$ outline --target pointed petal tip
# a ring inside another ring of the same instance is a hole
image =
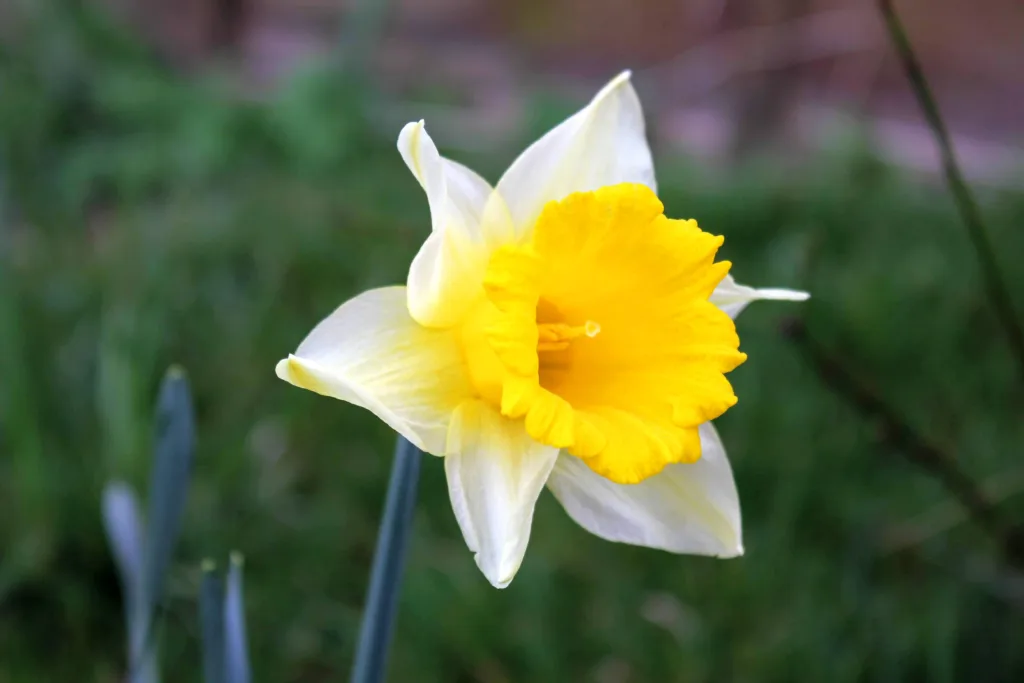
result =
[[[293,354],[289,354],[288,358],[280,360],[275,367],[275,372],[279,378],[297,387],[318,393],[330,395],[329,393],[310,371],[310,369],[301,358]]]
[[[400,131],[396,145],[408,167],[420,184],[426,187],[423,172],[421,147],[427,144],[432,147],[433,143],[425,132],[425,121],[421,120],[407,123]]]
[[[783,300],[800,302],[808,300],[811,296],[809,292],[796,290],[773,288],[763,288],[756,290],[758,298],[768,300]]]
[[[277,377],[285,381],[290,381],[289,377],[288,368],[291,356],[288,358],[279,360],[275,366],[275,373]]]
[[[300,358],[293,354],[289,354],[287,358],[279,360],[275,367],[275,373],[277,377],[295,386],[304,387],[299,378],[305,374],[305,369]]]
[[[399,143],[400,145],[403,139],[417,130],[425,127],[425,121],[421,119],[417,121],[412,121],[405,124],[400,131],[399,136]]]
[[[503,579],[497,579],[491,576],[487,576],[485,573],[485,576],[490,584],[495,588],[499,590],[503,590],[507,588],[511,583],[513,577],[507,577]]]
[[[631,78],[632,74],[631,70],[627,69],[621,72],[611,79],[593,98],[594,102],[600,101],[621,87],[631,85]]]
[[[519,568],[518,563],[514,566],[494,567],[487,566],[483,561],[479,553],[475,553],[474,557],[479,569],[484,575],[488,582],[495,588],[500,589],[504,589],[508,587],[517,573]]]
[[[718,554],[719,559],[733,559],[741,557],[745,554],[745,548],[741,542],[737,542],[735,546],[719,555]]]

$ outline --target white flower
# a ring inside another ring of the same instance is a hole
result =
[[[742,553],[740,509],[731,470],[722,443],[710,421],[737,401],[724,374],[744,360],[731,318],[755,298],[806,300],[805,292],[740,286],[727,273],[730,263],[713,261],[722,239],[701,231],[694,220],[668,220],[658,200],[641,107],[627,71],[610,82],[589,105],[538,140],[515,161],[494,188],[468,168],[440,156],[422,122],[408,124],[399,134],[398,149],[428,197],[433,231],[412,263],[407,286],[371,290],[349,300],[319,324],[276,371],[294,385],[366,407],[421,449],[444,458],[452,505],[467,543],[486,577],[497,587],[507,586],[518,570],[528,544],[535,502],[546,484],[578,524],[602,538],[676,552],[731,557]]]

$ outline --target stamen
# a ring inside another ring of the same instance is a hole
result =
[[[538,325],[538,343],[537,348],[538,352],[563,350],[568,349],[572,340],[583,336],[594,338],[600,333],[601,327],[597,322],[587,320],[584,325],[572,326],[562,323],[543,323]]]

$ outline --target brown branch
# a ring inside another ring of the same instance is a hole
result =
[[[893,525],[884,532],[882,545],[884,552],[895,552],[919,545],[969,519],[963,508],[957,501],[946,499],[907,520]],[[1024,467],[1017,467],[988,476],[979,483],[982,493],[991,504],[996,505],[1007,499],[1024,491]]]
[[[954,457],[919,433],[882,397],[860,382],[849,369],[810,334],[802,320],[793,319],[784,324],[783,333],[802,350],[824,384],[846,401],[866,420],[875,421],[880,425],[883,444],[900,453],[908,460],[939,481],[964,508],[971,519],[997,543],[1009,563],[1019,569],[1024,570],[1024,536],[1019,528],[1008,521],[988,498],[973,478],[962,469]]]

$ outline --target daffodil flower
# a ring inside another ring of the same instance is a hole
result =
[[[682,553],[730,557],[743,553],[738,495],[722,443],[711,422],[737,401],[725,374],[745,360],[732,318],[753,299],[806,299],[805,292],[740,286],[728,274],[730,263],[713,261],[723,238],[703,232],[694,220],[668,219],[658,198],[641,106],[626,72],[611,81],[588,105],[526,149],[493,188],[472,170],[440,156],[422,121],[405,125],[398,138],[399,152],[427,195],[433,230],[411,264],[407,285],[368,290],[343,304],[312,331],[293,354],[277,364],[277,375],[294,385],[367,408],[421,450],[444,458],[451,503],[465,539],[485,577],[496,587],[508,586],[519,568],[527,546],[536,502],[545,484],[577,523],[601,538]]]

